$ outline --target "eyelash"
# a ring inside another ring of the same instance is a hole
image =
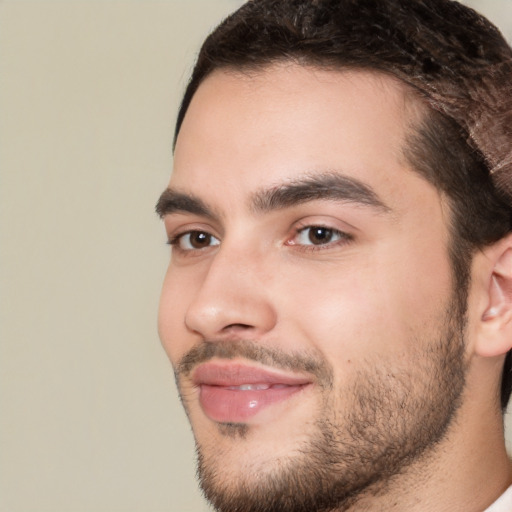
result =
[[[329,249],[347,244],[353,240],[353,236],[347,233],[334,228],[319,224],[310,224],[295,228],[292,239],[287,241],[284,245],[292,246],[301,251],[310,252]],[[185,255],[189,256],[193,255],[220,244],[220,240],[216,237],[207,231],[201,230],[190,230],[178,234],[170,238],[167,243],[175,250]],[[310,243],[312,244],[298,243],[294,241],[298,236],[308,231],[315,229],[328,231],[332,237],[337,237],[337,240],[319,244]],[[198,248],[191,248],[185,249],[179,246],[184,237],[194,235],[192,234],[205,235],[211,239],[218,241],[218,243]]]
[[[338,239],[334,241],[329,240],[325,243],[319,244],[310,243],[312,244],[297,243],[292,241],[287,242],[286,245],[293,246],[302,251],[310,252],[331,249],[335,247],[343,246],[353,240],[353,237],[349,234],[335,228],[320,224],[309,224],[304,226],[300,226],[295,229],[295,233],[293,239],[309,230],[324,230],[330,232],[331,237],[337,237]]]
[[[183,253],[196,253],[204,249],[215,246],[220,244],[219,240],[219,244],[210,245],[203,247],[199,248],[195,248],[185,249],[180,247],[180,243],[186,236],[190,236],[195,234],[200,235],[206,235],[208,238],[218,240],[218,238],[204,230],[195,229],[197,230],[191,230],[180,233],[170,238],[167,243],[175,250],[177,250]]]

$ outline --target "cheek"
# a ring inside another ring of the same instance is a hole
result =
[[[191,299],[190,295],[192,288],[190,278],[185,275],[176,273],[171,266],[167,272],[164,281],[161,294],[158,315],[158,330],[161,342],[168,356],[173,364],[177,363],[187,350],[188,344],[188,339],[191,335],[187,333],[185,322],[185,316],[188,304]]]
[[[342,262],[316,274],[304,272],[302,280],[295,278],[288,285],[290,299],[286,302],[287,318],[296,318],[301,330],[301,338],[309,340],[330,362],[347,367],[351,364],[379,354],[384,358],[405,356],[417,347],[418,337],[429,343],[432,337],[429,333],[437,332],[444,313],[451,288],[450,268],[445,258],[435,258],[427,261],[422,256],[421,251],[413,252],[409,250],[407,258],[401,258],[400,262],[394,257],[395,251],[380,251],[378,257],[360,255],[349,262]]]

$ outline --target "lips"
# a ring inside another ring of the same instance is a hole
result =
[[[309,384],[311,384],[311,380],[302,376],[285,374],[242,364],[228,362],[230,363],[208,363],[200,365],[194,372],[193,377],[194,384],[200,388],[199,402],[204,412],[211,420],[224,423],[244,423],[266,408],[288,399]]]

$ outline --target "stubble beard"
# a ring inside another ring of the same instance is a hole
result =
[[[245,474],[232,475],[229,468],[224,468],[222,453],[203,450],[197,442],[199,482],[205,496],[217,512],[342,512],[357,508],[360,499],[386,494],[391,481],[404,473],[415,463],[426,458],[443,439],[459,408],[465,383],[466,364],[464,357],[465,301],[463,306],[460,296],[451,301],[434,342],[429,344],[422,340],[410,340],[416,346],[429,347],[409,358],[407,367],[397,369],[396,365],[378,361],[366,362],[361,368],[351,390],[342,389],[344,408],[337,407],[336,391],[327,386],[323,388],[323,405],[307,441],[296,447],[293,456],[266,461]],[[237,438],[237,443],[244,443],[243,438],[252,435],[248,425],[220,425],[219,432],[226,437]],[[222,348],[237,355],[239,351],[250,350],[243,343]]]

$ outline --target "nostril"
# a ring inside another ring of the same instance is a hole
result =
[[[253,326],[248,324],[238,323],[234,323],[228,325],[223,328],[224,331],[241,330],[245,330],[253,328]]]

